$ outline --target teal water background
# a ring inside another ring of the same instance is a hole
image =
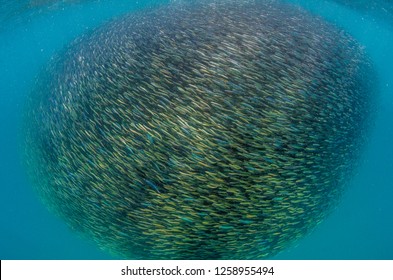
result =
[[[28,9],[16,9],[12,11],[11,1],[0,0],[0,185],[0,259],[109,259],[113,257],[101,251],[89,241],[80,238],[59,219],[47,211],[35,195],[23,169],[19,148],[20,127],[24,101],[33,87],[36,76],[52,56],[77,36],[86,32],[117,16],[152,5],[164,5],[171,1],[122,0],[104,1],[76,1],[72,4],[53,5],[55,1]],[[376,120],[365,152],[361,164],[336,210],[309,235],[278,255],[274,259],[393,259],[393,57],[393,15],[387,16],[392,9],[388,1],[378,1],[379,9],[372,9],[373,1],[365,2],[371,8],[354,9],[350,6],[331,1],[313,0],[294,0],[289,2],[301,6],[313,13],[322,17],[351,33],[366,49],[377,69],[380,90]]]

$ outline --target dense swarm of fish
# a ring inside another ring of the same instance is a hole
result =
[[[92,239],[102,248],[124,258],[161,259],[257,259],[270,257],[307,233],[326,216],[336,203],[353,168],[367,133],[373,90],[372,68],[362,49],[350,36],[333,26],[296,8],[272,1],[216,1],[190,4],[173,4],[135,13],[116,20],[73,42],[69,48],[52,61],[40,79],[26,111],[26,160],[37,190],[48,207],[64,218],[71,227]]]

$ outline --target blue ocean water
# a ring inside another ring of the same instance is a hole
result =
[[[59,218],[48,212],[35,195],[23,169],[19,148],[20,127],[24,101],[33,86],[36,76],[51,57],[65,46],[74,38],[117,16],[151,5],[164,5],[170,1],[146,1],[114,0],[112,1],[69,1],[74,3],[58,5],[53,1],[26,9],[16,9],[11,13],[6,13],[12,9],[4,0],[0,2],[0,116],[0,259],[109,259],[114,258],[99,249],[89,241],[80,238],[65,225]],[[369,142],[356,175],[352,179],[349,187],[335,211],[309,235],[300,241],[293,247],[277,255],[274,259],[393,259],[393,159],[393,125],[393,72],[391,68],[393,64],[393,23],[384,11],[389,11],[391,7],[370,12],[365,8],[358,9],[332,1],[299,1],[286,1],[302,7],[341,27],[354,36],[366,49],[373,61],[377,70],[380,93],[375,123]],[[372,1],[358,4],[361,5],[373,5]]]

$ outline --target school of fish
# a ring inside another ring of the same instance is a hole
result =
[[[259,259],[272,257],[312,230],[335,206],[355,168],[367,138],[375,90],[375,81],[373,68],[362,47],[346,32],[298,8],[275,1],[198,1],[188,4],[174,3],[132,13],[105,24],[97,29],[78,38],[52,60],[38,78],[36,86],[28,100],[24,121],[24,156],[34,186],[44,203],[73,229],[95,242],[101,248],[121,258],[158,259]]]

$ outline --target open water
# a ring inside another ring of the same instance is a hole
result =
[[[110,259],[114,257],[100,250],[91,241],[81,238],[67,227],[65,223],[47,210],[39,200],[33,190],[25,172],[21,157],[20,142],[22,114],[26,98],[33,88],[36,76],[54,54],[63,48],[76,37],[114,18],[133,11],[156,5],[166,5],[170,1],[147,1],[115,0],[109,1],[87,0],[72,1],[38,0],[0,1],[0,219],[0,259]],[[274,259],[393,259],[393,73],[393,3],[389,1],[342,1],[300,0],[287,2],[298,5],[347,31],[365,47],[377,70],[379,93],[375,119],[370,138],[360,164],[337,208],[312,232],[293,246],[276,255]]]

